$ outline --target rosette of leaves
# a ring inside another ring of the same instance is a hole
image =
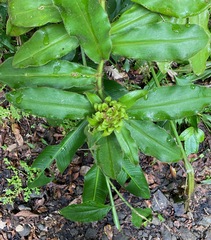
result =
[[[18,36],[35,28],[34,33],[18,50],[13,58],[6,60],[0,67],[0,81],[9,85],[13,90],[7,94],[7,99],[16,106],[30,113],[52,120],[61,121],[65,119],[77,120],[79,122],[76,128],[65,136],[59,145],[47,146],[34,162],[32,166],[41,170],[40,174],[28,187],[36,187],[41,186],[53,180],[53,177],[46,177],[45,172],[55,160],[58,168],[61,173],[68,167],[77,149],[87,142],[94,159],[94,164],[85,177],[84,182],[83,203],[68,206],[61,211],[64,216],[72,220],[85,222],[98,220],[104,217],[114,207],[111,196],[108,179],[116,180],[122,187],[138,197],[149,198],[150,194],[147,182],[139,163],[139,151],[156,158],[161,161],[169,164],[181,160],[183,156],[181,150],[171,132],[166,130],[163,123],[167,121],[179,119],[196,115],[211,103],[211,89],[197,85],[150,87],[146,90],[137,90],[129,92],[122,86],[115,82],[104,80],[103,75],[103,64],[113,55],[161,62],[177,60],[184,62],[190,61],[193,67],[194,57],[199,54],[205,65],[207,58],[207,46],[209,46],[209,31],[205,26],[208,22],[205,17],[203,25],[194,20],[192,24],[187,25],[186,18],[191,18],[200,14],[206,15],[211,1],[195,1],[190,4],[188,0],[180,6],[186,6],[185,17],[183,8],[174,9],[175,4],[171,1],[153,1],[153,9],[148,1],[126,1],[128,6],[123,6],[124,12],[116,5],[111,17],[105,9],[105,1],[91,0],[52,0],[41,1],[23,0],[10,0],[8,4],[9,19],[7,25],[7,33],[13,36]],[[79,63],[67,60],[70,55],[74,57],[74,53],[81,48],[88,59],[96,64],[96,68],[86,66]],[[180,15],[185,19],[184,23],[175,18]],[[111,204],[105,204],[108,195],[110,196]],[[136,220],[138,215],[133,210]],[[121,15],[115,17],[115,12]],[[168,8],[168,12],[163,11]],[[114,19],[111,23],[109,19]]]

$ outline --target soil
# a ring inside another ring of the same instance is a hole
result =
[[[59,214],[59,210],[71,203],[76,203],[80,202],[83,189],[83,183],[84,175],[93,163],[91,155],[85,146],[77,152],[72,163],[62,175],[53,167],[56,174],[56,180],[42,188],[39,195],[32,195],[29,201],[25,202],[22,195],[15,199],[14,204],[10,205],[4,205],[0,202],[0,240],[20,240],[24,239],[35,240],[60,240],[83,239],[122,240],[130,239],[131,240],[141,239],[146,240],[200,240],[207,240],[211,239],[211,186],[201,184],[202,180],[211,175],[211,135],[202,124],[200,126],[206,133],[205,141],[200,146],[199,153],[194,156],[195,160],[192,164],[195,170],[195,177],[196,185],[195,192],[191,200],[189,212],[185,212],[184,185],[185,187],[186,175],[182,160],[171,167],[167,164],[161,163],[150,157],[140,154],[140,163],[145,173],[150,186],[151,193],[151,197],[148,201],[134,196],[121,189],[119,189],[123,196],[135,207],[151,207],[153,210],[153,215],[152,222],[145,227],[137,228],[131,224],[131,210],[124,205],[117,195],[114,194],[115,204],[118,206],[117,209],[122,230],[120,232],[115,228],[111,212],[102,220],[98,222],[88,223],[78,223],[67,220]],[[20,121],[5,119],[0,129],[0,195],[7,187],[7,183],[6,178],[10,177],[12,172],[6,169],[3,159],[7,157],[13,166],[20,168],[20,160],[26,161],[29,165],[48,144],[57,144],[63,137],[63,129],[59,127],[52,127],[43,119],[30,116],[22,118]],[[7,103],[3,102],[2,106],[7,107]],[[1,95],[3,98],[3,91]]]

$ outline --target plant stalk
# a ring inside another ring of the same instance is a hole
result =
[[[195,185],[194,174],[194,170],[191,164],[188,159],[184,149],[182,143],[180,139],[176,128],[175,124],[171,119],[170,124],[171,126],[178,144],[181,150],[183,156],[184,164],[186,170],[187,176],[186,190],[188,197],[185,208],[186,210],[187,211],[189,207],[189,203],[192,195],[194,191]]]
[[[154,68],[152,67],[150,67],[150,69],[152,73],[153,79],[154,79],[157,86],[157,87],[161,87],[160,83],[155,72]]]
[[[87,66],[86,58],[85,53],[83,48],[81,46],[81,52],[83,65],[86,66]]]
[[[109,178],[105,176],[106,180],[107,188],[108,188],[109,196],[112,208],[113,217],[116,228],[117,228],[120,232],[121,228],[118,217],[116,210],[116,209],[113,198],[111,190],[109,183]]]
[[[186,202],[185,207],[186,211],[187,211],[189,207],[189,203],[192,195],[194,191],[195,184],[194,177],[194,170],[192,166],[187,157],[187,155],[185,151],[181,141],[178,134],[174,121],[170,120],[170,124],[173,131],[178,144],[182,153],[184,164],[186,171],[187,174],[186,187],[185,191],[188,196],[188,198]],[[157,86],[157,87],[161,87],[160,83],[155,72],[153,67],[151,67],[152,74]]]
[[[150,223],[150,219],[149,221],[145,216],[142,215],[128,203],[120,193],[109,179],[108,180],[108,181],[112,188],[117,194],[120,198],[132,211],[133,212],[141,218]]]
[[[102,82],[103,70],[104,62],[102,59],[99,65],[98,64],[97,75],[97,91],[99,96],[102,100],[104,99],[103,88],[103,80]]]
[[[100,0],[100,2],[99,0],[100,4],[105,11],[106,4],[106,0]]]

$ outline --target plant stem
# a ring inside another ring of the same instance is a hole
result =
[[[112,194],[111,189],[109,183],[109,178],[105,176],[106,180],[107,188],[108,188],[109,196],[112,208],[113,217],[116,228],[117,228],[120,232],[121,228],[118,217],[116,210],[115,204],[114,203]]]
[[[189,206],[189,202],[193,192],[194,192],[195,183],[194,178],[194,170],[191,164],[188,159],[184,149],[182,143],[180,139],[176,128],[175,124],[171,119],[170,123],[176,139],[179,146],[181,150],[183,157],[185,167],[187,175],[187,177],[186,190],[188,195],[188,199],[186,203],[185,209],[188,210]]]
[[[186,202],[185,207],[186,211],[188,210],[189,206],[190,199],[194,190],[195,183],[194,178],[194,170],[191,164],[188,159],[185,151],[181,141],[178,134],[174,121],[170,120],[170,124],[176,139],[182,153],[183,158],[186,171],[187,175],[186,188],[185,190],[188,196],[188,198]],[[160,83],[155,72],[153,67],[151,67],[152,74],[157,86],[157,87],[161,87]]]
[[[85,53],[83,48],[81,46],[81,52],[83,65],[86,66],[87,66],[86,58]]]
[[[161,87],[160,83],[155,72],[154,68],[152,67],[150,67],[150,69],[152,73],[153,79],[154,79],[157,86],[157,87]]]
[[[104,99],[103,88],[103,84],[102,80],[103,70],[104,61],[102,59],[99,65],[98,64],[97,75],[97,91],[99,96],[102,100]]]
[[[99,1],[103,9],[105,10],[106,4],[106,0],[101,0]]]
[[[115,191],[120,198],[133,212],[140,217],[146,221],[150,223],[150,219],[149,221],[145,216],[142,215],[128,203],[120,193],[109,179],[108,178],[109,183],[114,191]]]

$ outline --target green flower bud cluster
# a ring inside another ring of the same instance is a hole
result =
[[[111,134],[114,130],[120,130],[120,129],[122,125],[122,120],[128,118],[125,108],[122,104],[116,101],[111,99],[111,97],[106,97],[103,103],[96,103],[94,104],[95,114],[93,114],[92,118],[88,118],[90,132],[98,132],[103,131],[103,136],[107,136]]]

